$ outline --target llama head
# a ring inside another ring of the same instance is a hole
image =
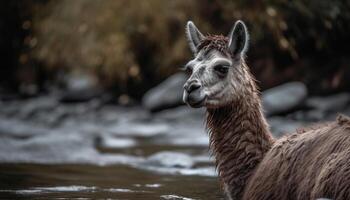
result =
[[[200,107],[204,106],[208,108],[216,108],[225,106],[239,98],[245,93],[251,79],[249,71],[244,63],[244,58],[248,44],[248,33],[245,24],[241,21],[236,22],[227,37],[220,35],[212,35],[204,36],[191,21],[189,21],[186,28],[186,32],[188,39],[189,45],[194,55],[194,59],[186,63],[185,70],[191,75],[184,85],[183,101],[192,107]]]

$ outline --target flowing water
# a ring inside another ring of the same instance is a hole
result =
[[[51,165],[15,164],[0,165],[0,193],[1,199],[121,199],[149,200],[158,199],[182,199],[186,200],[193,199],[221,199],[222,195],[216,177],[172,175],[163,175],[120,165],[116,166],[101,167],[90,165]]]
[[[141,108],[127,108],[110,105],[104,105],[94,102],[71,104],[63,104],[51,97],[40,97],[22,101],[0,102],[0,149],[0,199],[123,199],[127,200],[180,199],[186,200],[195,199],[223,199],[222,194],[213,163],[208,151],[208,138],[203,125],[203,110],[197,111],[182,107],[155,114],[150,113]]]
[[[177,199],[181,200],[202,199],[223,199],[222,193],[213,162],[208,150],[209,142],[208,136],[205,132],[203,120],[205,114],[203,109],[190,109],[186,107],[180,107],[156,113],[151,113],[139,107],[121,107],[94,101],[68,104],[60,103],[55,96],[44,96],[36,98],[7,102],[0,102],[0,199],[121,199],[130,200]],[[284,124],[288,124],[288,129],[293,129],[301,123],[279,118],[269,118],[272,130],[286,130]]]

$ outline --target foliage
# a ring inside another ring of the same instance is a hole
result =
[[[74,0],[53,1],[34,7],[33,28],[35,42],[31,56],[43,63],[47,70],[82,71],[87,71],[97,75],[105,86],[115,86],[123,92],[129,93],[135,96],[139,96],[146,90],[177,70],[191,56],[187,46],[184,31],[184,26],[189,19],[193,20],[204,33],[228,33],[235,20],[242,19],[247,23],[251,33],[251,47],[248,53],[248,62],[259,80],[264,83],[261,87],[266,88],[290,80],[301,80],[309,83],[310,87],[321,82],[322,89],[332,90],[350,87],[350,83],[344,79],[349,72],[347,61],[349,52],[344,50],[349,41],[348,34],[350,30],[350,6],[348,1],[337,0],[333,1],[319,0],[276,1],[272,0],[254,1],[233,1],[229,0],[217,1],[194,1],[182,0],[166,1],[160,0],[144,1]]]

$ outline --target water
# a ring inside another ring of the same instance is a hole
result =
[[[180,107],[153,114],[139,107],[123,107],[101,104],[93,101],[84,103],[68,104],[61,104],[55,97],[44,96],[36,98],[7,102],[0,102],[0,199],[117,199],[144,200],[163,199],[198,200],[223,199],[222,193],[213,162],[208,151],[209,141],[203,121],[204,110]],[[272,128],[285,124],[284,118],[272,120]]]
[[[42,97],[23,101],[5,102],[0,107],[0,199],[128,199],[132,200],[177,199],[187,200],[196,199],[219,199],[223,197],[212,161],[209,157],[208,146],[208,138],[203,125],[203,112],[197,114],[185,107],[172,110],[154,115],[140,108],[126,108],[114,106],[104,106],[98,107],[93,103],[67,104],[60,104],[52,97]]]
[[[110,166],[78,165],[49,165],[27,164],[2,164],[0,167],[0,197],[3,199],[115,199],[136,200],[141,199],[145,200],[164,199],[181,199],[185,200],[196,199],[223,199],[217,178],[204,176],[191,176],[160,174],[121,165]]]

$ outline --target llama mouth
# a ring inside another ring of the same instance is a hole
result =
[[[188,101],[187,103],[190,107],[194,108],[198,108],[203,107],[205,102],[206,98],[202,98],[201,100],[194,102],[192,101]]]
[[[193,108],[197,108],[202,107],[204,106],[207,98],[208,97],[199,91],[197,91],[190,93],[190,94],[185,91],[184,90],[183,98],[183,102],[187,104],[189,106]]]

